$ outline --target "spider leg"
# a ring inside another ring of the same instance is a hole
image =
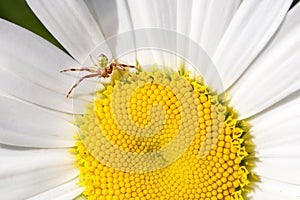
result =
[[[132,65],[120,64],[116,64],[124,68],[136,68],[136,67]]]
[[[77,87],[79,83],[83,81],[84,79],[91,78],[99,76],[99,73],[95,73],[97,74],[91,74],[81,77],[72,87],[69,91],[67,95],[65,96],[68,98],[70,94],[71,94],[75,87],[76,88]]]
[[[120,66],[117,64],[115,65],[114,66],[114,67],[123,71],[127,70],[125,68]]]
[[[94,73],[96,73],[98,70],[91,67],[86,67],[84,68],[74,68],[62,70],[59,72],[77,71],[86,71]]]
[[[115,67],[116,63],[115,64],[115,59],[113,57],[108,60],[110,61],[107,61],[107,67],[113,66],[113,69]]]
[[[118,64],[120,63],[116,64],[116,66],[115,67],[123,71],[125,71],[127,67],[128,68],[135,68],[135,66],[123,64]]]

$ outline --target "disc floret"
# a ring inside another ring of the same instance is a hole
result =
[[[83,194],[90,199],[154,199],[158,198],[167,199],[243,199],[252,176],[247,159],[253,152],[249,139],[249,126],[246,122],[237,119],[237,115],[232,108],[228,107],[228,103],[225,98],[210,91],[201,78],[191,79],[187,72],[164,72],[160,70],[154,70],[149,72],[141,71],[136,74],[130,74],[107,85],[104,90],[99,92],[93,104],[88,106],[86,115],[77,121],[80,131],[79,138],[72,152],[76,154],[78,168],[80,172],[80,184],[86,188]],[[184,113],[188,108],[185,104],[196,105],[193,109],[188,110],[188,121]],[[178,142],[174,142],[179,134],[183,135]],[[139,159],[143,162],[139,162],[134,159]],[[187,90],[181,94],[185,87]]]

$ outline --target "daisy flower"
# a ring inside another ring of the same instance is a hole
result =
[[[220,1],[214,0],[190,1],[126,0],[115,1],[27,0],[28,4],[44,25],[66,50],[67,54],[34,34],[5,20],[0,19],[0,83],[1,114],[0,119],[0,187],[2,199],[298,199],[300,195],[299,148],[300,140],[297,126],[300,115],[300,67],[300,4],[295,5],[290,11],[292,0],[236,0]],[[76,86],[69,99],[65,96],[78,79],[90,73],[97,73],[98,79],[85,79]],[[91,65],[87,73],[59,72],[67,68],[82,69]],[[128,70],[128,66],[136,68]]]

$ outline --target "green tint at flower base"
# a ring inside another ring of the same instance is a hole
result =
[[[229,199],[244,199],[252,176],[250,169],[251,164],[247,160],[248,155],[253,153],[247,123],[237,119],[237,115],[227,104],[223,95],[219,95],[212,92],[204,84],[201,78],[193,79],[182,69],[177,72],[172,72],[167,69],[163,70],[144,71],[140,70],[136,73],[129,72],[120,77],[116,78],[101,91],[97,93],[97,97],[92,104],[87,106],[87,114],[77,119],[76,123],[80,129],[76,145],[72,150],[77,159],[76,165],[80,171],[80,184],[86,188],[83,194],[89,199]]]

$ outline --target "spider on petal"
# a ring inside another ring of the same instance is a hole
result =
[[[96,64],[91,57],[90,55],[90,58],[94,65],[89,67],[77,68],[73,68],[62,70],[59,72],[79,71],[87,71],[92,73],[80,78],[72,87],[69,91],[66,96],[68,98],[69,96],[76,87],[85,79],[96,77],[101,78],[108,78],[113,72],[113,71],[118,69],[122,71],[126,71],[127,68],[136,68],[135,66],[118,63],[116,59],[112,58],[108,60],[107,56],[103,54],[99,54]]]

